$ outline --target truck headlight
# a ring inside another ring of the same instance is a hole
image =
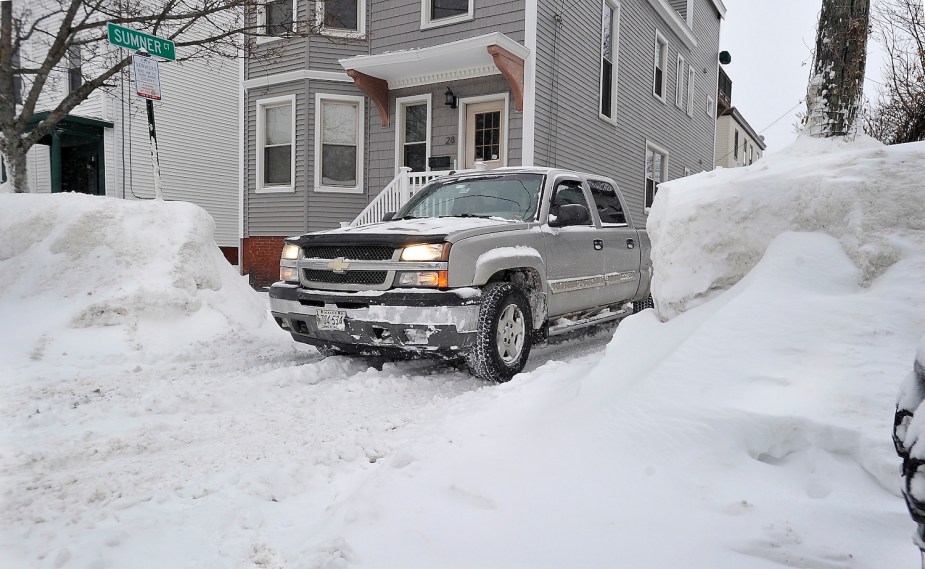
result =
[[[402,251],[400,258],[401,261],[411,261],[424,262],[445,260],[449,249],[449,244],[444,243],[438,244],[423,244],[407,246]]]
[[[295,244],[288,243],[284,245],[282,251],[281,258],[287,260],[296,260],[300,258],[301,254],[301,247]]]

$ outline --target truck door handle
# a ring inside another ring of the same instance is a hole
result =
[[[626,245],[627,249],[634,249],[635,247],[635,243],[634,239],[630,238],[629,238],[627,239],[626,240]]]
[[[593,241],[593,245],[595,250],[598,251],[603,250],[604,246],[603,240],[597,239]]]

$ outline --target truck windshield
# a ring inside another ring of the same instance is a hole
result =
[[[518,173],[468,177],[438,178],[417,192],[397,214],[394,219],[434,217],[495,217],[518,221],[535,219],[544,176],[540,174],[526,174]]]

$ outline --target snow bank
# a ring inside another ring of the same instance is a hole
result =
[[[925,247],[925,142],[887,147],[867,137],[851,143],[802,137],[790,147],[745,168],[719,169],[661,185],[647,225],[653,243],[652,256],[655,269],[652,289],[658,312],[667,319],[699,304],[734,285],[756,265],[773,239],[786,231],[820,232],[836,238],[858,269],[859,284],[866,284],[907,254]]]
[[[187,350],[193,343],[274,332],[268,324],[265,304],[225,260],[214,241],[214,220],[202,209],[186,202],[136,202],[75,194],[42,195],[8,194],[0,197],[0,357],[42,359],[48,352],[98,360],[102,352],[117,357],[143,353],[148,357]]]

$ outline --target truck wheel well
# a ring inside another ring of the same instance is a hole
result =
[[[539,272],[531,268],[517,268],[503,270],[492,275],[488,282],[510,282],[522,290],[527,297],[530,304],[533,317],[533,325],[534,329],[541,327],[546,318],[546,298],[542,281]]]

